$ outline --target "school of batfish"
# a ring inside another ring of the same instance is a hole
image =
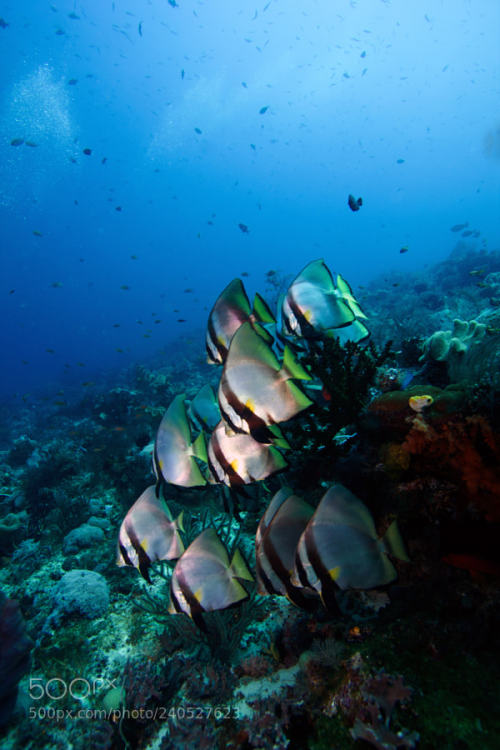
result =
[[[148,487],[128,511],[120,527],[118,542],[118,564],[136,567],[148,582],[151,563],[162,560],[177,561],[170,579],[170,613],[185,613],[203,628],[202,612],[224,609],[249,597],[243,583],[254,579],[237,548],[230,561],[226,548],[213,528],[205,528],[185,550],[180,533],[183,529],[182,513],[174,520],[162,495],[169,484],[185,487],[219,484],[233,492],[253,482],[258,482],[288,467],[283,451],[291,447],[279,427],[313,404],[306,391],[318,386],[300,361],[300,353],[324,337],[337,337],[342,345],[349,341],[360,344],[370,337],[363,312],[350,287],[340,274],[333,275],[321,258],[306,265],[279,300],[276,318],[260,295],[256,293],[252,307],[241,279],[236,278],[220,293],[209,315],[206,337],[207,362],[223,367],[217,393],[206,383],[188,404],[185,395],[176,395],[163,416],[154,443],[153,468],[157,483]],[[284,486],[273,496],[256,530],[255,559],[258,593],[286,596],[293,604],[310,610],[320,602],[329,610],[334,610],[336,589],[368,589],[387,584],[396,578],[396,571],[387,554],[408,560],[395,521],[382,538],[378,538],[371,513],[361,500],[340,484],[334,484],[325,492],[316,509]]]

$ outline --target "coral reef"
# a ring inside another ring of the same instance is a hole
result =
[[[155,565],[150,588],[132,571],[115,567],[116,531],[125,512],[151,479],[151,446],[164,407],[177,391],[193,396],[204,382],[215,382],[214,372],[199,360],[199,341],[161,354],[158,359],[119,374],[111,387],[103,382],[56,409],[49,399],[9,409],[0,428],[0,586],[10,598],[0,597],[0,715],[2,747],[144,748],[289,748],[293,750],[349,750],[354,747],[495,750],[500,732],[497,702],[500,679],[498,652],[500,556],[497,549],[500,524],[500,408],[498,311],[500,255],[460,247],[450,261],[414,274],[387,274],[361,291],[375,345],[341,347],[336,339],[317,342],[297,356],[315,376],[311,409],[282,429],[290,443],[286,480],[313,505],[331,481],[342,481],[368,505],[380,536],[396,517],[412,562],[396,564],[398,582],[369,592],[347,591],[338,595],[338,613],[299,611],[284,597],[252,595],[247,605],[206,615],[207,632],[200,632],[187,616],[167,614],[169,565]],[[256,526],[281,480],[273,477],[239,498],[239,520],[225,513],[217,488],[189,489],[169,486],[166,499],[175,517],[185,510],[185,545],[209,524],[215,527],[229,547],[237,542],[248,560],[252,561]],[[89,682],[89,695],[55,697],[50,688],[68,686],[76,677]],[[48,720],[57,710],[74,711],[109,711],[89,719]],[[35,721],[12,712],[18,688],[26,709],[38,712]],[[30,697],[30,678],[44,688],[43,700]],[[284,284],[281,273],[267,276],[274,294]],[[454,325],[455,319],[477,322]]]

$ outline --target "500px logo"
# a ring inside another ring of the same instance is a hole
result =
[[[76,700],[83,700],[90,695],[95,695],[102,689],[108,690],[117,687],[114,681],[103,678],[98,678],[90,682],[86,679],[81,677],[75,677],[69,682],[58,677],[55,677],[45,681],[42,678],[30,677],[29,694],[33,700],[40,700],[43,698],[48,698],[54,700],[60,700],[68,695]]]

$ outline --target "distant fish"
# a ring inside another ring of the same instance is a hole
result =
[[[404,159],[400,158],[396,160],[396,163],[398,164],[402,164],[406,161]]]
[[[248,234],[249,232],[249,228],[246,224],[240,223],[239,222],[238,226],[242,232]]]
[[[366,56],[366,51],[363,51],[360,55],[361,58],[365,58]]]
[[[248,88],[247,84],[245,84],[247,83],[243,81],[242,83],[241,81],[241,85],[245,88]]]
[[[84,148],[83,150],[83,154],[91,156],[90,155],[92,154],[92,150],[89,148]]]
[[[78,80],[74,78],[73,78],[68,81],[68,85],[72,85],[73,86],[77,84],[78,82]]]
[[[399,250],[400,254],[404,254],[404,253],[408,252],[409,249],[408,246],[404,246]]]
[[[123,284],[125,285],[121,285],[120,288],[122,290],[130,290],[130,286]]]
[[[143,36],[142,31],[142,23],[141,21],[138,25],[138,32],[141,37]]]
[[[181,71],[181,79],[183,80],[185,76],[185,72],[183,68]]]
[[[177,4],[176,0],[168,0],[168,3],[171,7],[176,8],[174,7],[179,7],[178,2]]]
[[[24,143],[24,139],[22,138],[15,138],[11,141],[10,145],[16,147],[20,146]]]
[[[473,234],[473,230],[466,230],[461,233],[462,238],[463,237],[468,237],[472,235]]]
[[[172,560],[180,558],[185,549],[178,530],[183,530],[182,520],[183,512],[175,521],[165,502],[155,496],[155,488],[152,484],[145,490],[128,511],[121,525],[119,533],[117,562],[119,566],[133,566],[138,568],[144,579],[150,583],[149,570],[151,563],[160,560]]]
[[[349,194],[348,199],[348,204],[350,208],[353,212],[357,212],[363,204],[362,198],[360,196],[357,200],[352,194]]]
[[[73,11],[68,14],[68,17],[73,20],[79,20],[80,18],[80,16],[76,14],[77,13]]]
[[[33,235],[37,237],[43,237],[43,233],[38,230],[33,230]]]
[[[200,128],[196,127],[194,129],[195,133],[199,134],[200,135],[202,134],[202,130]]]
[[[8,27],[10,25],[4,19],[0,17],[0,28],[4,29]]]
[[[174,614],[183,612],[189,616],[201,630],[207,630],[202,617],[203,612],[221,610],[247,599],[248,595],[240,581],[254,581],[239,551],[235,551],[231,562],[225,548],[214,529],[208,527],[190,544],[176,564],[172,576],[170,586],[170,600],[169,613]]]
[[[465,223],[453,225],[450,229],[450,231],[454,232],[458,232],[466,228],[469,224],[470,223],[466,222]]]
[[[269,108],[269,105],[263,107],[259,110],[259,114],[265,114]]]

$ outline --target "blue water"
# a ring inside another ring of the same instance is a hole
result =
[[[482,233],[470,247],[499,248],[500,116],[498,112],[500,4],[495,0],[385,1],[246,2],[242,0],[181,1],[174,8],[165,0],[91,0],[84,2],[13,0],[1,2],[0,65],[0,300],[2,361],[0,395],[8,398],[82,383],[160,355],[164,347],[187,338],[203,341],[207,313],[219,291],[234,277],[246,271],[248,291],[263,290],[268,269],[295,274],[309,261],[319,256],[356,286],[388,270],[412,271],[448,257],[460,237],[449,228],[464,221]],[[346,205],[349,192],[364,199],[360,212],[352,213]],[[15,138],[36,144],[11,146]],[[247,224],[250,233],[241,233],[238,223]]]

